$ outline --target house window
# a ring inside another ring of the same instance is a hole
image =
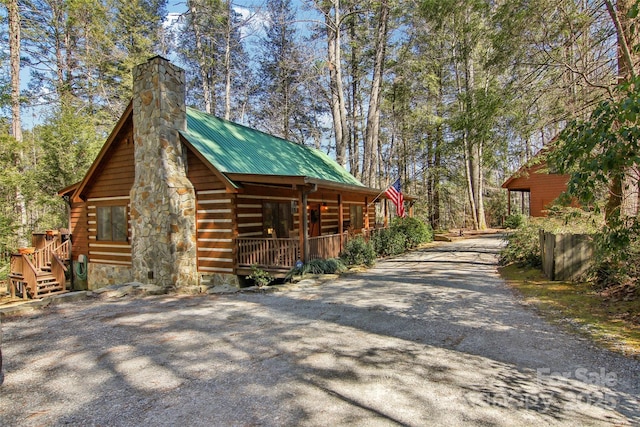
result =
[[[127,227],[126,206],[105,206],[97,208],[97,240],[104,241],[127,241]]]
[[[364,227],[363,218],[363,209],[362,205],[350,205],[350,226],[354,229],[361,229]]]
[[[263,219],[264,235],[270,237],[285,238],[289,238],[289,232],[292,228],[293,220],[291,211],[292,207],[290,202],[281,203],[277,202],[263,202]]]

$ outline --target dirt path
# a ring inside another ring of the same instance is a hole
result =
[[[374,269],[319,286],[300,286],[278,293],[186,297],[176,296],[84,301],[52,307],[34,315],[3,320],[6,381],[0,389],[0,425],[99,425],[108,426],[171,425],[448,425],[640,425],[640,362],[612,354],[544,322],[531,311],[522,307],[496,274],[496,253],[501,242],[494,236],[448,243],[379,263]]]

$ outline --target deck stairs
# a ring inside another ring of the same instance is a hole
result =
[[[67,287],[66,273],[69,267],[70,253],[70,240],[62,241],[59,236],[55,236],[52,240],[47,242],[42,248],[31,250],[27,249],[11,255],[11,268],[9,276],[11,296],[21,295],[23,299],[32,298],[39,298],[68,292]]]

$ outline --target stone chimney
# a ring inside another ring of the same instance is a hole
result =
[[[133,113],[135,157],[135,179],[130,195],[130,208],[132,247],[132,272],[135,281],[154,284],[165,287],[186,288],[198,286],[196,255],[196,200],[193,186],[186,176],[186,154],[180,141],[179,130],[186,130],[185,82],[184,71],[163,58],[157,56],[135,67],[133,71]]]

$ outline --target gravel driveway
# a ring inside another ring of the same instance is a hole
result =
[[[494,236],[448,243],[380,262],[373,269],[316,286],[293,286],[281,292],[194,296],[161,296],[141,298],[94,299],[60,305],[3,321],[6,380],[0,391],[0,426],[34,425],[121,426],[164,425],[202,426],[223,425],[470,425],[493,426],[536,425],[640,425],[640,362],[605,351],[542,320],[532,311],[522,306],[496,273],[496,254],[502,241]]]

